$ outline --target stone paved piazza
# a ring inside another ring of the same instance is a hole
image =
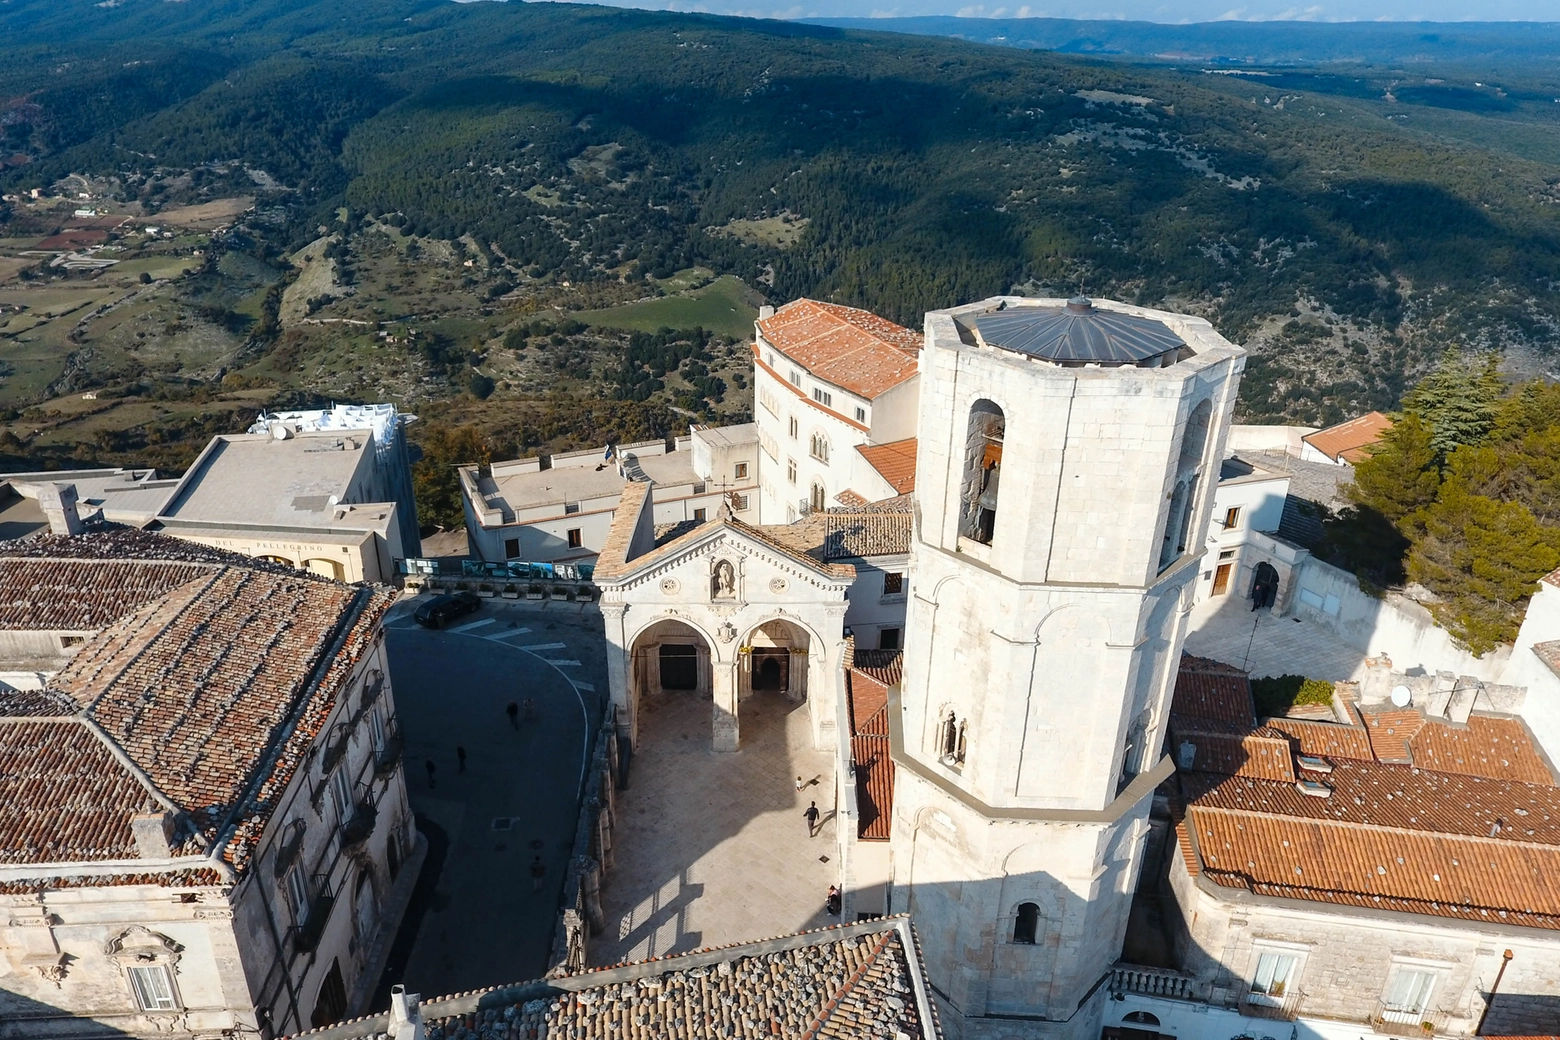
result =
[[[834,824],[835,782],[832,755],[811,749],[806,704],[793,704],[778,693],[757,693],[741,703],[741,750],[731,754],[710,751],[710,699],[691,694],[646,695],[641,707],[640,738],[630,768],[630,786],[620,794],[614,867],[603,889],[606,929],[590,941],[590,963],[603,965],[778,935],[830,923],[823,910],[827,887],[836,880]],[[817,801],[824,819],[816,836],[809,840],[803,812],[809,801]],[[794,786],[799,773],[810,783],[799,795]]]

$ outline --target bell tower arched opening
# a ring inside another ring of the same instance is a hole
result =
[[[1169,508],[1167,512],[1158,566],[1161,572],[1190,548],[1192,522],[1199,503],[1198,491],[1201,480],[1201,468],[1211,420],[1211,402],[1205,399],[1195,406],[1187,422],[1177,459]]]
[[[960,535],[983,544],[991,544],[995,528],[1006,421],[1004,411],[992,401],[981,398],[971,407],[967,428],[961,497]]]

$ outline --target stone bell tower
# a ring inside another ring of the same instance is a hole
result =
[[[1245,355],[1202,319],[1107,302],[995,298],[926,315],[918,427],[917,520],[895,759],[899,767],[892,828],[893,910],[912,912],[950,1037],[1098,1038],[1108,992],[1101,982],[1119,955],[1144,844],[1152,791],[1173,769],[1160,750],[1193,588],[1208,535],[1209,512]]]

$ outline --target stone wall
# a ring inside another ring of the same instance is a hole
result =
[[[601,932],[605,925],[600,893],[614,865],[615,800],[622,764],[618,755],[617,722],[609,717],[596,733],[570,861],[566,875],[546,978],[555,978],[586,970],[590,937]]]

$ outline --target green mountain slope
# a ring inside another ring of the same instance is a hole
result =
[[[392,214],[401,231],[449,241],[469,234],[542,284],[616,285],[699,265],[740,277],[779,300],[805,294],[856,304],[913,324],[924,310],[1004,291],[1087,293],[1202,312],[1255,353],[1244,397],[1245,414],[1319,422],[1396,402],[1406,382],[1450,341],[1505,348],[1519,367],[1542,367],[1560,327],[1560,167],[1396,125],[1366,98],[1160,66],[1135,66],[944,40],[793,24],[550,4],[450,4],[401,0],[129,0],[107,9],[81,0],[14,0],[0,7],[2,148],[33,159],[0,174],[6,191],[49,184],[71,172],[118,176],[129,188],[160,169],[238,162],[294,190],[271,198],[273,225],[252,230],[302,247],[343,204],[354,214]],[[805,228],[787,246],[725,231],[782,214]]]

